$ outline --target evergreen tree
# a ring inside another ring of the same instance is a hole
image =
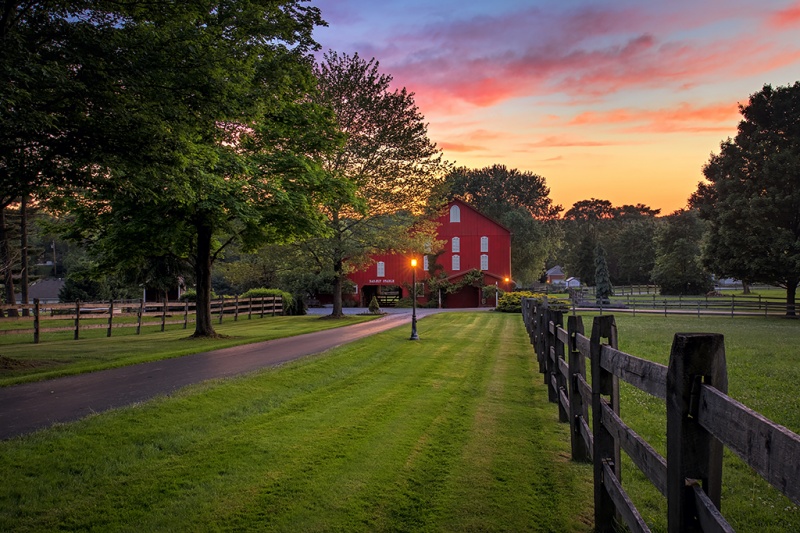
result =
[[[607,303],[609,299],[613,294],[613,290],[610,279],[609,271],[606,259],[606,253],[602,244],[598,243],[595,249],[595,256],[594,260],[595,266],[596,298],[598,303]]]

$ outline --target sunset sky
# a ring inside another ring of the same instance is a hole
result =
[[[499,164],[545,176],[553,200],[568,209],[575,201],[592,198],[607,199],[615,205],[643,203],[667,213],[682,207],[702,177],[702,167],[723,140],[734,135],[740,117],[737,107],[765,85],[784,86],[800,80],[800,0],[673,0],[669,2],[552,0],[313,0],[330,27],[317,29],[315,36],[323,48],[379,59],[382,72],[393,75],[396,85],[414,92],[417,104],[429,123],[429,137],[443,149],[446,158],[457,165],[475,168]]]

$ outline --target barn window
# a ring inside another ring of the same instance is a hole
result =
[[[461,269],[460,264],[460,256],[458,255],[454,255],[453,254],[451,264],[452,262],[451,269],[451,270],[455,271],[459,271]]]
[[[460,222],[460,210],[459,206],[455,205],[453,205],[450,210],[450,221],[451,223],[456,222]]]
[[[486,254],[489,250],[489,238],[486,236],[482,236],[480,242],[480,251]]]
[[[453,237],[451,242],[452,246],[452,250],[450,250],[454,253],[460,253],[460,238],[458,237]]]
[[[429,256],[425,255],[423,258],[423,269],[426,271],[430,270],[429,269]]]
[[[377,261],[377,277],[385,277],[385,264],[383,261],[379,261],[378,263]]]
[[[480,257],[480,269],[483,270],[488,270],[489,257],[488,254],[482,254]]]

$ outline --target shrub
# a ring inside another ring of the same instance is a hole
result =
[[[512,313],[521,313],[521,298],[541,298],[542,294],[535,294],[529,291],[520,291],[516,292],[505,292],[498,298],[497,311]]]
[[[282,305],[285,312],[293,306],[294,299],[291,293],[279,289],[269,288],[253,288],[240,295],[240,298],[259,298],[275,296],[281,297],[283,301]]]
[[[410,308],[413,306],[412,303],[412,298],[408,297],[403,297],[396,301],[395,307],[400,308]]]
[[[501,295],[498,302],[497,310],[502,312],[517,313],[521,313],[521,302],[522,298],[533,298],[540,304],[547,296],[540,293],[535,293],[528,291],[519,291],[517,292],[508,292]],[[568,310],[570,305],[568,301],[554,298],[547,298],[548,303],[551,308],[561,310]]]
[[[369,304],[368,309],[370,313],[375,314],[379,314],[381,311],[379,303],[376,297],[377,296],[373,296]]]
[[[182,293],[179,300],[182,301],[196,302],[197,294],[195,289],[188,289]],[[211,300],[216,300],[220,297],[212,290],[210,296]]]

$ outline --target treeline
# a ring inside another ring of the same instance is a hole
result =
[[[710,271],[703,266],[702,246],[706,225],[694,210],[680,210],[665,216],[659,216],[660,210],[641,204],[616,207],[606,200],[591,199],[577,202],[566,212],[560,223],[563,233],[562,241],[548,260],[548,266],[561,265],[568,276],[578,277],[584,285],[595,286],[607,281],[614,285],[654,284],[659,286],[662,294],[703,294],[713,289],[713,280]],[[602,256],[607,267],[607,280],[598,279],[598,258]]]

